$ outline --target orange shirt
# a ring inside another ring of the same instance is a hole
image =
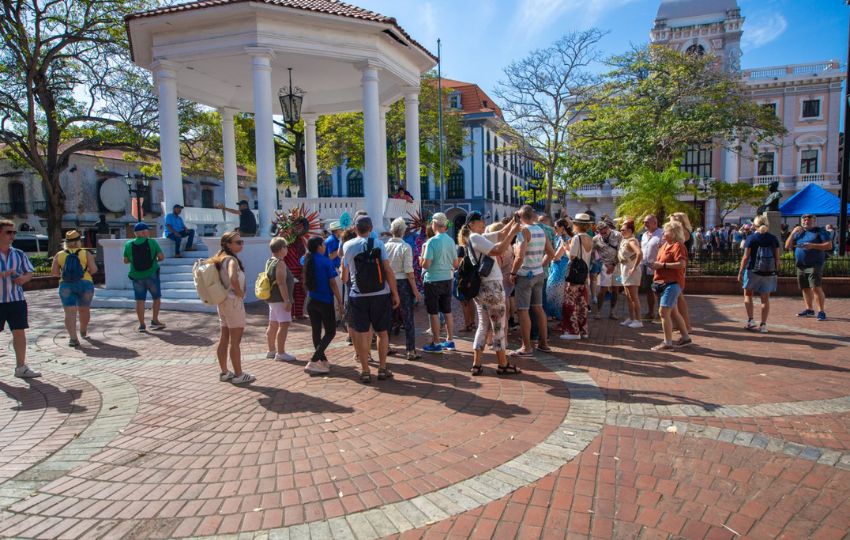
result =
[[[687,263],[687,253],[686,249],[682,243],[677,242],[675,243],[664,243],[659,249],[656,260],[657,263],[669,263],[682,262]],[[685,283],[685,265],[680,268],[656,268],[654,272],[654,281],[666,283],[677,282],[684,291]]]

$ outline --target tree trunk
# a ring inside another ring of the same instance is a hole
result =
[[[48,209],[47,216],[48,253],[52,255],[56,253],[61,249],[62,243],[62,218],[65,211],[65,204],[66,198],[61,186],[59,179],[59,171],[49,173],[47,178],[41,179],[47,186]]]
[[[294,141],[295,151],[296,173],[298,182],[299,192],[299,198],[307,198],[306,173],[306,156],[304,144],[303,134],[297,133],[296,132]]]
[[[545,200],[544,212],[547,216],[551,215],[552,198],[555,169],[554,166],[549,166],[546,176],[547,176],[546,201]]]

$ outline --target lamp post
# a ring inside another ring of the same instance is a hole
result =
[[[304,90],[293,86],[292,81],[292,68],[288,68],[289,76],[289,87],[280,89],[278,95],[285,124],[289,127],[290,131],[292,131],[301,118],[301,111],[303,103]]]
[[[142,221],[142,210],[141,195],[146,194],[151,181],[153,178],[146,175],[145,174],[132,176],[128,173],[125,177],[125,181],[127,184],[129,193],[136,198],[137,223]]]
[[[845,78],[844,123],[844,144],[842,164],[841,185],[841,191],[838,226],[839,232],[839,255],[843,256],[846,252],[847,248],[846,244],[848,227],[847,218],[848,190],[850,190],[850,156],[848,140],[848,133],[850,133],[850,78]],[[850,75],[850,41],[848,41],[848,66],[847,64],[848,75]],[[850,5],[850,0],[847,0],[845,4]],[[850,33],[847,38],[850,40]]]

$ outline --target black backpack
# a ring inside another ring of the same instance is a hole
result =
[[[467,246],[464,256],[456,272],[457,280],[457,291],[464,299],[469,300],[474,299],[479,293],[481,285],[480,265],[472,260],[470,253],[474,253],[471,246]]]
[[[381,252],[380,248],[374,248],[374,238],[369,238],[365,250],[354,257],[355,279],[357,291],[360,294],[376,293],[382,291],[385,286],[385,279],[383,272]]]
[[[150,240],[146,238],[146,241],[140,244],[133,241],[131,245],[133,259],[132,259],[134,270],[138,272],[142,272],[150,269],[153,265],[153,260],[152,251],[150,245]]]
[[[580,255],[571,259],[566,280],[569,284],[576,285],[585,285],[587,280],[589,271],[587,263],[583,260],[583,246],[580,235],[574,238],[578,240],[580,249]]]

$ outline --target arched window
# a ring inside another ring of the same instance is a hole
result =
[[[333,197],[332,179],[330,174],[325,171],[321,171],[318,176],[318,197]]]
[[[10,182],[8,185],[8,192],[10,207],[10,214],[26,214],[26,199],[24,185],[19,182]]]
[[[348,196],[351,197],[364,197],[363,182],[363,173],[357,170],[352,170],[347,173]]]
[[[705,50],[703,46],[698,44],[693,44],[686,49],[686,54],[690,55],[701,56],[705,55]]]
[[[447,180],[447,199],[464,199],[464,172],[462,167],[455,167],[451,172]]]

